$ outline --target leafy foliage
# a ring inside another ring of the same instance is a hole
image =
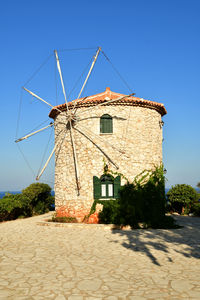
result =
[[[199,216],[200,218],[200,203],[194,203],[191,208],[191,212],[196,216]]]
[[[76,218],[74,217],[65,217],[67,216],[61,217],[57,217],[55,214],[49,221],[53,222],[66,223],[76,223],[78,222]]]
[[[11,220],[15,219],[21,216],[27,217],[32,215],[30,203],[29,199],[24,195],[20,194],[14,195],[10,194],[5,196],[0,200],[0,221]]]
[[[99,217],[100,223],[107,224],[116,224],[120,222],[118,221],[119,215],[119,200],[110,200],[106,201],[101,201],[101,204],[103,204],[103,210],[99,213]]]
[[[192,205],[198,200],[198,194],[195,189],[190,186],[191,185],[181,184],[177,184],[170,189],[167,194],[167,198],[170,204],[171,210],[180,213],[189,213]]]
[[[127,225],[134,227],[138,227],[138,223],[142,222],[146,223],[148,227],[158,227],[165,215],[165,179],[163,173],[163,166],[159,166],[153,172],[145,171],[141,173],[141,174],[137,176],[132,184],[129,183],[122,187],[120,194],[120,210],[121,220],[122,224]]]
[[[0,221],[12,220],[18,218],[24,217],[28,217],[37,214],[41,214],[49,211],[50,205],[54,202],[54,198],[51,194],[51,188],[47,184],[39,183],[35,183],[30,185],[30,186],[23,190],[21,194],[17,194],[15,195],[8,193],[0,200]]]
[[[51,188],[48,184],[40,183],[33,183],[23,190],[22,191],[22,195],[26,196],[30,201],[30,204],[32,208],[32,214],[41,214],[46,212],[49,211],[50,207],[53,202],[54,198],[55,197],[51,196]]]
[[[163,172],[163,166],[159,166],[152,172],[146,170],[140,174],[136,177],[133,183],[128,183],[121,187],[120,194],[120,200],[100,201],[103,205],[103,209],[99,216],[101,223],[113,223],[119,225],[129,225],[133,228],[138,228],[140,223],[144,223],[145,227],[160,228],[177,228],[172,217],[165,217],[165,205],[166,201],[165,196],[165,180]]]

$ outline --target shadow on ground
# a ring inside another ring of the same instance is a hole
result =
[[[172,250],[186,257],[200,258],[200,218],[195,217],[179,216],[174,216],[174,218],[177,222],[177,224],[184,227],[177,229],[167,229],[169,230],[161,229],[139,229],[130,231],[126,231],[112,230],[113,234],[123,236],[124,238],[122,244],[122,246],[135,252],[141,252],[147,256],[155,265],[161,266],[156,257],[154,249],[155,250],[161,251],[166,254],[166,256],[169,262],[173,262],[170,256],[169,250]],[[113,242],[118,242],[118,239]]]

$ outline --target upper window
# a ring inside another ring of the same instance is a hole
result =
[[[113,121],[111,116],[107,114],[103,114],[105,115],[101,116],[100,121],[100,133],[113,133]]]

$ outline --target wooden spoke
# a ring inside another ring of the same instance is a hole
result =
[[[101,49],[102,48],[98,47],[96,54],[94,57],[94,60],[93,60],[89,71],[82,87],[79,93],[77,100],[80,98],[86,84],[93,69],[99,54],[101,50]],[[75,109],[76,103],[78,102],[75,102],[74,105],[73,109]]]
[[[76,130],[81,134],[87,139],[95,146],[97,147],[99,151],[103,153],[103,154],[113,165],[116,169],[119,169],[118,165],[107,155],[109,154],[106,154],[104,150],[100,149],[102,148],[96,144],[88,135],[88,134],[79,129],[80,128],[75,127],[74,129]]]
[[[42,128],[29,134],[27,134],[27,135],[16,140],[15,141],[16,143],[26,139],[44,130],[48,128],[53,126],[54,124],[55,123],[50,123],[49,125]]]
[[[55,151],[55,150],[57,147],[59,143],[59,140],[55,145],[46,162],[40,173],[37,175],[36,180],[39,180],[42,175],[43,174],[45,170],[48,165],[48,164],[50,161]],[[64,138],[66,135],[65,133],[65,135]]]
[[[70,136],[71,140],[73,155],[74,160],[75,174],[76,181],[77,187],[78,195],[80,195],[80,188],[79,173],[76,150],[74,139],[72,128],[72,120],[70,119],[68,123],[69,123]],[[65,89],[63,79],[60,63],[58,56],[58,54],[56,50],[54,50],[57,64],[57,67],[60,77],[62,88],[65,100],[67,112],[69,111],[67,101]]]
[[[61,141],[59,145],[57,145],[57,149],[58,149],[56,154],[55,157],[55,163],[57,163],[57,162],[61,148],[62,145],[66,136],[66,132],[63,137],[64,138],[61,137],[62,140]],[[61,130],[58,135],[59,136],[63,131],[64,130]]]
[[[51,107],[55,109],[61,113],[62,111],[52,105],[37,95],[24,87],[22,88],[34,97],[46,104]]]
[[[75,174],[77,189],[78,197],[80,194],[80,186],[79,171],[77,159],[76,148],[74,140],[73,132],[72,128],[72,124],[71,124],[70,125],[70,134],[72,146],[73,156],[74,160]],[[71,123],[71,120],[70,122]]]
[[[128,97],[130,97],[135,94],[133,93],[129,95],[126,95],[119,97],[115,99],[109,100],[105,102],[98,104],[89,108],[85,110],[80,111],[82,112],[77,113],[77,116],[79,116],[84,113],[97,108],[103,105],[106,105],[120,100],[124,99]]]
[[[95,119],[99,118],[100,120],[101,116],[87,116],[89,117],[81,118],[77,118],[77,120],[78,122],[90,119],[94,119],[97,118]],[[123,120],[124,121],[128,119],[126,118],[116,116],[112,116],[112,119]]]
[[[66,105],[66,108],[68,112],[68,108],[66,94],[64,85],[61,69],[60,62],[58,56],[57,50],[54,51],[55,55],[57,64],[57,68],[59,73],[60,78],[63,92]]]
[[[117,147],[114,146],[109,142],[105,140],[100,136],[91,131],[86,127],[81,124],[78,128],[82,127],[84,128],[84,132],[85,131],[96,138],[100,141],[104,143],[105,144],[106,144],[115,150],[121,153],[121,154],[125,154],[125,151],[123,151]],[[75,127],[76,128],[78,127],[77,126]],[[126,156],[128,157],[127,154]]]
[[[44,166],[39,174],[38,176],[37,174],[36,180],[39,180],[41,176],[45,170],[54,153],[56,148],[56,145],[55,145],[51,153],[46,162]]]

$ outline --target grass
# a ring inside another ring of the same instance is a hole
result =
[[[77,219],[74,217],[61,217],[53,216],[52,219],[47,220],[50,222],[66,223],[78,223]]]

